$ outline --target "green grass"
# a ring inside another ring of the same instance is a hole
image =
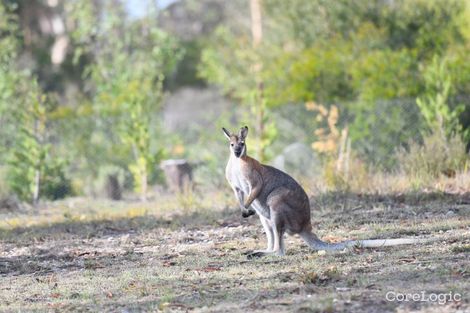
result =
[[[35,211],[2,214],[0,228],[0,311],[155,311],[252,312],[390,312],[412,310],[422,311],[433,310],[453,312],[469,310],[470,278],[469,256],[470,234],[470,207],[463,196],[446,195],[435,197],[423,195],[407,198],[364,196],[341,194],[325,194],[313,203],[312,220],[319,236],[327,239],[358,238],[377,238],[407,236],[436,237],[436,241],[430,244],[321,254],[309,250],[298,237],[286,236],[287,256],[248,260],[243,252],[265,247],[265,238],[258,218],[242,219],[237,209],[227,209],[225,204],[198,199],[201,208],[174,209],[169,199],[150,202],[146,204],[127,202],[91,202],[85,199],[52,203]],[[462,302],[442,305],[423,302],[387,302],[384,295],[390,290],[404,293],[427,292],[458,292],[462,294]]]

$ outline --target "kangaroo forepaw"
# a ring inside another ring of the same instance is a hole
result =
[[[242,212],[242,217],[245,218],[249,217],[250,216],[255,214],[257,212],[253,211],[255,210],[249,209]]]

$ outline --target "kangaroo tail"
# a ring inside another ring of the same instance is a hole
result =
[[[335,243],[328,243],[321,240],[313,233],[310,231],[304,231],[299,234],[304,241],[309,245],[309,247],[315,250],[325,250],[329,251],[338,250],[343,250],[347,248],[355,247],[362,248],[374,248],[387,246],[391,246],[413,244],[424,243],[429,241],[425,239],[404,238],[390,239],[357,240],[349,240],[341,242]]]

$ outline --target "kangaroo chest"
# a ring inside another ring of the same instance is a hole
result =
[[[232,159],[232,157],[227,165],[226,172],[226,177],[229,182],[231,186],[240,189],[245,195],[245,200],[250,193],[250,189],[251,187],[248,181],[243,174],[241,170],[240,163],[238,159]],[[258,200],[260,199],[255,199],[251,206],[261,215],[269,219],[270,215],[269,209]]]
[[[241,171],[240,162],[237,160],[230,159],[226,169],[226,177],[229,182],[232,186],[237,188],[241,190],[247,195],[248,195],[250,191],[250,187],[248,182],[246,178],[244,176]]]

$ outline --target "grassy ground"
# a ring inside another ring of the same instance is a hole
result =
[[[76,199],[50,204],[42,208],[17,213],[0,212],[0,311],[140,311],[269,312],[295,311],[300,312],[470,312],[470,194],[451,195],[443,193],[420,193],[376,196],[329,193],[312,198],[312,217],[317,234],[324,239],[333,241],[349,238],[378,238],[408,236],[435,237],[436,241],[429,244],[322,254],[312,251],[297,237],[286,237],[287,256],[247,260],[243,252],[265,247],[265,238],[258,218],[241,219],[237,210],[215,205],[218,200],[215,195],[210,203],[189,199],[178,199],[187,209],[177,210],[178,205],[163,205],[165,199],[157,199],[145,205],[130,202],[107,203]],[[387,301],[386,294],[390,291],[404,294],[425,292],[427,296],[449,292],[461,294],[461,301],[450,301],[446,303],[407,301]]]

